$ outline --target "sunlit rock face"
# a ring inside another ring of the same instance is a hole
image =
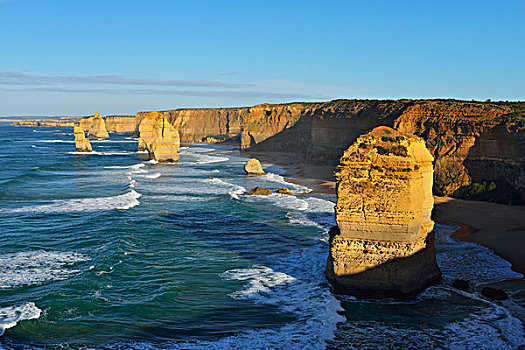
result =
[[[436,263],[433,232],[434,224],[430,217],[433,206],[432,188],[433,174],[432,157],[423,140],[418,137],[381,126],[362,136],[342,155],[336,176],[337,182],[336,226],[330,231],[330,251],[327,267],[327,277],[338,292],[368,297],[383,296],[410,296],[439,281],[441,274]]]
[[[80,118],[80,127],[85,131],[87,131],[88,138],[93,139],[103,139],[110,138],[106,128],[105,121],[99,113],[95,113],[95,116]]]
[[[259,161],[255,158],[250,158],[245,164],[244,168],[245,172],[249,175],[263,175],[265,174]]]
[[[139,127],[139,151],[147,151],[152,159],[162,162],[176,162],[179,158],[180,140],[178,131],[168,120],[163,114],[156,112],[151,112],[144,115]]]
[[[88,139],[85,138],[85,134],[83,129],[82,128],[78,126],[74,126],[74,133],[76,149],[77,152],[92,152],[92,147]]]

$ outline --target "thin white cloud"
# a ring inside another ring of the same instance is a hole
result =
[[[21,89],[17,88],[0,88],[0,91],[19,92],[50,92],[63,93],[86,94],[125,94],[148,95],[168,95],[215,98],[223,98],[227,99],[234,98],[255,98],[278,99],[306,99],[310,100],[315,99],[317,100],[326,99],[326,97],[320,95],[312,94],[277,92],[246,90],[227,91],[219,90],[184,90],[162,89],[119,89],[97,88],[71,88],[49,87],[34,87]]]
[[[141,86],[139,85],[156,86],[174,86],[183,87],[206,88],[241,88],[250,86],[250,84],[241,84],[202,80],[170,80],[154,79],[132,78],[124,76],[115,75],[73,76],[57,76],[39,75],[16,72],[0,72],[0,85],[34,85],[63,84],[67,85],[74,84],[89,84],[130,85]]]

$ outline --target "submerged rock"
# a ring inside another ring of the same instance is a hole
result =
[[[504,290],[492,287],[485,287],[481,289],[481,294],[485,297],[492,300],[502,301],[508,299],[508,295],[507,294]]]
[[[281,194],[292,195],[291,191],[286,187],[279,187],[277,191],[277,192]]]
[[[92,147],[88,139],[85,138],[85,134],[83,129],[82,128],[78,126],[74,126],[74,133],[76,149],[77,152],[92,152]]]
[[[247,174],[252,175],[263,175],[265,174],[260,163],[256,158],[252,158],[247,161],[244,167],[245,170]]]
[[[337,184],[336,226],[330,231],[330,252],[325,273],[337,292],[367,297],[410,297],[440,280],[441,274],[436,262],[433,230],[434,224],[430,217],[433,206],[432,187],[432,157],[423,140],[415,136],[401,133],[388,127],[379,127],[358,138],[355,143],[345,151],[340,161],[339,170],[336,174]]]
[[[139,126],[139,140],[138,151],[148,151],[150,158],[162,162],[176,162],[179,158],[180,140],[178,131],[168,120],[162,113],[154,112],[145,114]]]
[[[457,279],[452,282],[452,287],[456,288],[456,289],[464,291],[468,291],[469,287],[469,283],[470,284],[468,280],[458,279]]]
[[[267,189],[257,186],[249,191],[247,194],[250,195],[271,195],[272,193],[273,192],[269,189]]]
[[[103,119],[99,113],[95,113],[95,116],[93,117],[88,118],[90,122],[89,128],[88,131],[88,137],[92,139],[104,139],[109,138],[109,135],[107,131],[104,119]]]

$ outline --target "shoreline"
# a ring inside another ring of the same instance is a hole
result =
[[[446,197],[434,196],[435,203],[433,213],[434,220],[444,224],[460,226],[452,235],[455,239],[479,244],[492,250],[497,255],[511,263],[511,268],[524,276],[520,281],[525,281],[525,254],[522,253],[525,246],[525,205],[512,206],[479,201],[472,201]],[[244,151],[240,155],[257,158],[264,163],[271,163],[283,167],[286,171],[288,181],[313,188],[312,193],[321,193],[336,194],[334,172],[337,168],[329,166],[307,164],[303,159],[298,159],[296,155],[277,152]]]

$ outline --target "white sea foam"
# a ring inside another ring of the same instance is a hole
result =
[[[226,182],[220,179],[216,178],[202,180],[206,183],[210,183],[220,187],[225,187],[227,188],[227,192],[231,197],[235,199],[239,199],[239,195],[245,192],[246,190],[247,189],[241,186]]]
[[[206,202],[212,200],[217,197],[207,196],[196,196],[176,195],[155,195],[151,196],[148,196],[148,199],[154,200],[158,200],[164,202],[168,201],[173,202],[185,203],[188,202]]]
[[[145,166],[145,164],[141,163],[136,164],[127,166],[106,166],[103,168],[108,169],[137,169],[141,168]]]
[[[80,271],[69,267],[76,263],[89,260],[87,256],[74,252],[35,251],[26,251],[21,252],[4,254],[0,254],[0,289],[39,284],[49,281],[65,279]]]
[[[42,140],[24,141],[20,141],[23,142],[34,142],[51,143],[75,143],[75,141],[73,140],[60,140],[56,139],[54,140]]]
[[[163,174],[159,173],[152,173],[154,174],[138,175],[137,176],[150,179],[156,179],[158,178]]]
[[[229,161],[229,157],[219,156],[213,156],[205,154],[201,154],[193,153],[195,154],[191,154],[191,161],[186,161],[185,159],[181,161],[182,164],[193,165],[199,165],[216,163]]]
[[[241,299],[254,296],[256,294],[266,292],[270,292],[272,288],[295,281],[295,278],[284,273],[275,271],[269,267],[257,265],[253,265],[250,269],[236,269],[227,271],[221,274],[222,279],[247,281],[247,286],[242,290],[235,292],[229,295],[235,299]]]
[[[289,188],[294,192],[297,194],[298,193],[308,193],[312,191],[312,189],[308,188],[308,187],[288,182],[284,179],[282,175],[280,175],[272,173],[266,173],[265,175],[261,175],[259,179],[263,180],[284,185]]]
[[[50,148],[49,147],[41,146],[32,145],[29,147],[33,148],[46,149]]]
[[[311,197],[304,199],[308,205],[307,209],[303,211],[298,211],[292,210],[287,213],[287,216],[291,224],[300,225],[316,226],[327,231],[332,226],[336,224],[335,220],[334,211],[335,203],[320,198]]]
[[[141,194],[133,190],[124,194],[108,197],[87,198],[79,199],[57,200],[50,204],[32,206],[28,206],[20,208],[0,210],[0,212],[15,213],[24,213],[28,212],[45,213],[61,213],[84,212],[89,212],[102,211],[116,209],[124,210],[132,208],[140,204],[137,198],[140,198]]]
[[[246,202],[257,203],[271,204],[284,209],[290,209],[302,211],[306,210],[308,207],[308,203],[304,200],[293,196],[276,193],[272,193],[271,195],[250,195],[242,196],[241,199]]]
[[[222,338],[216,342],[207,342],[204,347],[223,349],[249,345],[250,349],[266,349],[270,348],[289,349],[315,349],[324,348],[327,341],[332,340],[338,323],[346,319],[337,312],[343,311],[339,302],[330,291],[324,276],[324,271],[327,255],[326,243],[319,242],[313,246],[306,248],[292,255],[276,259],[275,265],[269,266],[255,265],[247,269],[235,269],[224,272],[221,276],[226,279],[242,280],[247,282],[244,288],[229,295],[235,299],[251,300],[256,303],[273,305],[277,306],[285,312],[293,313],[297,320],[280,328],[252,330],[242,332],[235,336]],[[199,348],[185,344],[179,348]]]
[[[16,326],[18,322],[25,320],[37,319],[40,317],[42,310],[37,307],[33,302],[29,302],[19,306],[15,306],[0,308],[0,337],[4,334],[5,330]]]

